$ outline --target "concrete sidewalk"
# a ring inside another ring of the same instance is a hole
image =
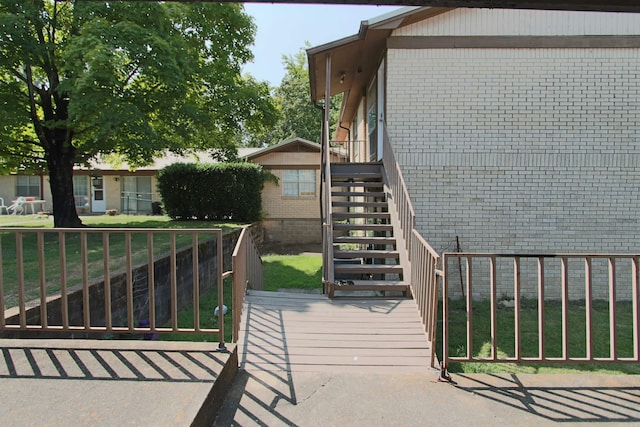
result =
[[[580,425],[640,425],[640,376],[560,375],[522,375],[452,374],[457,385],[437,382],[437,371],[430,370],[420,374],[386,374],[267,371],[247,371],[240,370],[213,426],[385,426],[539,426],[563,424]]]
[[[228,345],[228,353],[216,352],[217,343],[120,340],[0,339],[0,426],[162,426],[167,425],[182,426],[211,424],[216,408],[220,404],[237,368],[237,354],[235,345]]]

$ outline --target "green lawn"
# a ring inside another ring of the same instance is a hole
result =
[[[513,363],[463,363],[453,363],[449,368],[450,372],[516,373],[562,373],[592,371],[600,373],[615,373],[640,374],[640,366],[636,363],[582,363],[578,364],[556,363],[533,363],[517,365]],[[584,302],[577,301],[570,304],[568,318],[568,348],[570,357],[586,357],[586,316]],[[546,357],[560,357],[562,346],[562,313],[560,301],[546,301],[544,307],[545,331],[544,343]],[[521,353],[523,357],[536,357],[538,353],[538,313],[537,302],[524,300],[521,304]],[[481,357],[489,357],[491,349],[490,322],[490,305],[488,301],[474,302],[472,318],[474,330],[473,341],[474,355]],[[451,301],[449,308],[449,349],[451,356],[462,356],[466,354],[466,332],[467,320],[464,301]],[[592,313],[592,345],[594,357],[609,357],[609,313],[608,304],[602,301],[594,301]],[[630,302],[618,302],[616,307],[617,341],[617,350],[619,357],[633,357],[633,330],[632,307]],[[515,353],[514,308],[499,307],[497,313],[497,342],[499,357],[513,357]],[[441,329],[436,337],[438,342],[436,349],[440,355]]]
[[[322,257],[309,255],[280,255],[271,254],[262,256],[264,272],[264,291],[276,291],[280,289],[322,289],[321,282],[321,269]],[[218,328],[217,318],[213,317],[213,311],[217,304],[217,289],[214,288],[200,298],[200,317],[201,327]],[[225,318],[225,342],[231,342],[232,336],[232,292],[231,279],[226,279],[224,293],[224,304],[230,309]],[[208,342],[217,342],[217,335],[205,334],[160,334],[160,340]],[[194,311],[192,306],[181,311],[178,316],[178,327],[194,327]]]
[[[92,228],[137,228],[170,229],[203,228],[207,229],[220,228],[226,231],[240,227],[240,224],[197,221],[172,221],[168,217],[123,215],[82,217],[88,231]],[[18,296],[18,274],[16,254],[16,239],[12,231],[0,232],[0,245],[2,252],[2,271],[5,306],[10,307],[17,304]],[[26,232],[22,238],[23,250],[24,276],[26,300],[37,298],[39,294],[39,254],[36,234]],[[46,233],[43,240],[44,250],[44,269],[48,296],[60,291],[61,260],[57,233]],[[66,285],[71,288],[82,283],[82,258],[80,233],[66,233],[65,250],[67,276]],[[104,277],[103,259],[104,259],[102,233],[87,233],[87,255],[89,280]],[[114,232],[109,237],[110,273],[115,274],[125,269],[125,233]],[[22,231],[26,228],[41,227],[52,228],[52,219],[39,219],[33,216],[0,216],[0,226],[15,228]],[[146,234],[133,232],[131,236],[132,259],[134,265],[147,261],[148,240]],[[154,257],[169,252],[169,234],[159,233],[153,235]],[[193,238],[190,233],[182,233],[176,237],[178,247],[190,244]],[[199,235],[200,240],[213,236],[213,234],[204,233]]]
[[[282,255],[270,254],[262,256],[264,271],[264,290],[269,291],[276,291],[279,289],[295,289],[318,290],[322,289],[322,255]]]
[[[218,317],[214,316],[214,311],[218,304],[217,286],[200,296],[199,313],[200,327],[210,329],[219,327]],[[223,304],[228,307],[228,311],[224,318],[225,330],[225,342],[229,343],[232,342],[233,325],[232,311],[233,309],[232,280],[229,278],[224,280],[223,297]],[[218,342],[218,334],[175,334],[171,333],[169,334],[160,334],[159,339],[166,341],[216,342]],[[193,328],[195,324],[194,319],[194,309],[192,305],[191,307],[181,310],[178,314],[178,328]],[[170,328],[170,324],[165,326]]]

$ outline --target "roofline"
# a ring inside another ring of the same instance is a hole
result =
[[[248,155],[244,157],[247,160],[262,156],[263,155],[295,142],[300,142],[310,147],[314,148],[321,149],[321,145],[318,143],[304,139],[305,138],[294,137],[270,146],[264,148]]]

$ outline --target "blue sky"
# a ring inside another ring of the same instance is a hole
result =
[[[284,74],[284,68],[282,64],[282,56],[294,54],[308,41],[315,46],[358,33],[360,22],[389,12],[399,8],[395,6],[322,5],[245,3],[245,11],[253,17],[257,27],[256,40],[252,49],[255,57],[254,62],[246,65],[244,71],[250,73],[261,81],[267,80],[273,87],[279,85]]]

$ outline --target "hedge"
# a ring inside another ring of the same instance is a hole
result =
[[[164,211],[173,219],[187,220],[191,219],[204,220],[230,220],[238,222],[252,222],[260,219],[262,208],[261,191],[266,180],[270,178],[270,174],[264,171],[261,165],[249,163],[222,163],[214,164],[176,163],[163,168],[158,175],[158,186],[163,202]]]

